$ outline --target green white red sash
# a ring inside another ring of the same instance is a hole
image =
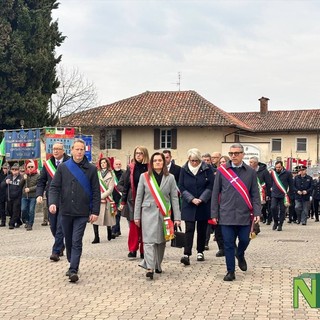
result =
[[[165,240],[168,241],[174,238],[174,226],[172,221],[170,217],[171,213],[171,206],[170,202],[166,202],[166,201],[162,192],[153,174],[150,177],[147,171],[144,175],[146,181],[150,191],[160,211],[164,218],[163,227]]]
[[[57,169],[53,164],[51,160],[50,159],[44,162],[44,166],[49,174],[51,178],[53,178],[57,170]]]
[[[284,186],[280,179],[278,174],[274,171],[276,170],[270,170],[271,175],[277,187],[284,195],[284,205],[288,207],[289,205],[290,207],[290,200],[287,191]]]
[[[122,193],[118,190],[117,186],[118,186],[119,181],[115,173],[112,171],[112,175],[114,180],[114,189],[118,192],[121,197],[122,195]]]
[[[243,182],[236,174],[231,168],[227,169],[224,164],[217,169],[231,184],[241,196],[249,208],[250,214],[251,219],[253,219],[253,207],[249,196],[249,192],[246,186]]]
[[[264,204],[266,201],[266,184],[265,182],[261,182],[258,176],[257,179],[259,191],[261,203]]]
[[[117,208],[115,203],[111,195],[106,197],[106,200],[103,200],[102,198],[101,202],[104,203],[107,201],[110,203],[111,207],[111,212],[110,212],[112,216],[115,216],[117,213]],[[107,192],[108,190],[108,188],[104,180],[103,179],[100,171],[98,171],[98,175],[100,188],[101,193]]]

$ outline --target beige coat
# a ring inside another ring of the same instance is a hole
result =
[[[106,184],[107,188],[108,188],[106,192],[102,193],[101,194],[101,199],[102,201],[100,207],[100,213],[98,219],[94,223],[95,225],[106,226],[111,226],[115,225],[115,217],[111,215],[111,207],[110,202],[105,199],[109,196],[112,196],[112,194],[114,187],[114,179],[113,179],[111,171],[109,171],[104,178],[103,178]]]

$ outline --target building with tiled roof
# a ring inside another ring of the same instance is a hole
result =
[[[247,159],[252,155],[256,155],[264,162],[277,159],[285,160],[289,157],[312,159],[312,164],[319,160],[319,149],[320,110],[274,111],[268,111],[268,99],[263,97],[260,99],[260,112],[227,113],[195,92],[196,91],[159,91],[153,92],[147,91],[141,94],[106,105],[101,106],[85,111],[70,115],[62,120],[63,125],[67,126],[80,127],[83,133],[94,135],[94,152],[99,155],[100,150],[110,156],[118,157],[124,162],[130,161],[134,147],[138,145],[145,145],[151,154],[155,151],[171,148],[174,159],[180,164],[185,163],[187,150],[196,146],[202,153],[217,151],[226,154],[232,142],[241,142],[246,147]]]

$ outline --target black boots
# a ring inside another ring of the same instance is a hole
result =
[[[116,238],[115,234],[112,233],[112,229],[111,226],[108,226],[107,229],[107,238],[109,242],[111,239],[115,239]]]
[[[95,236],[93,242],[92,240],[92,244],[99,243],[100,243],[99,232],[99,226],[97,225],[93,225],[94,234]]]

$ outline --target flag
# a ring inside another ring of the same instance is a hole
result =
[[[5,155],[5,138],[3,138],[0,145],[0,168],[2,165],[3,159]]]
[[[5,156],[6,149],[5,151],[6,148],[5,147],[5,138],[3,138],[0,145],[0,156]]]

